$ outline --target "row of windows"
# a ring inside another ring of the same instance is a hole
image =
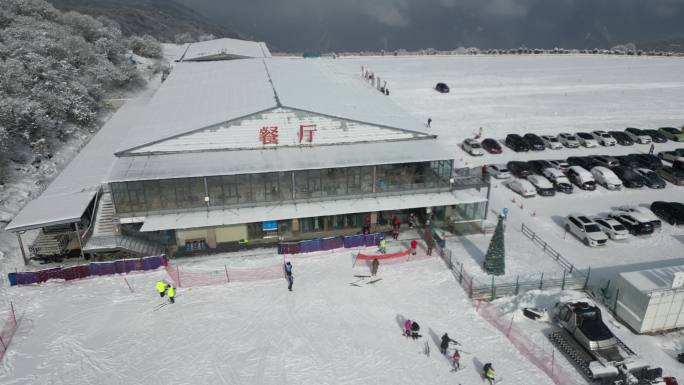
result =
[[[439,161],[380,166],[374,167],[370,166],[299,171],[188,178],[112,183],[112,192],[117,210],[121,213],[138,213],[204,207],[202,206],[219,207],[247,203],[273,202],[339,196],[360,195],[396,191],[424,189],[448,186],[452,165],[452,161]],[[209,201],[205,202],[205,197],[209,197]]]

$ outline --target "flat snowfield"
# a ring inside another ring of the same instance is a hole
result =
[[[130,292],[122,276],[13,288],[22,317],[18,331],[4,360],[0,378],[1,384],[241,384],[317,384],[478,384],[482,382],[479,371],[483,363],[492,362],[504,384],[552,384],[551,380],[517,353],[504,336],[479,317],[441,260],[436,258],[393,265],[380,265],[377,283],[369,284],[352,275],[369,273],[365,266],[352,267],[352,255],[346,252],[294,259],[295,290],[289,293],[284,279],[264,282],[178,289],[177,303],[153,310],[161,301],[154,288],[155,280],[167,277],[164,271],[126,275],[135,292]],[[451,372],[450,362],[439,353],[438,339],[445,332],[462,344],[464,370]],[[404,318],[416,319],[421,326],[422,339],[410,340],[401,335]],[[423,354],[427,342],[431,355]],[[283,261],[275,255],[272,262]],[[348,284],[357,280],[359,287]]]

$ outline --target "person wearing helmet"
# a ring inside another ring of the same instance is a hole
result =
[[[161,280],[160,280],[158,281],[157,281],[155,286],[161,298],[163,298],[166,292],[167,283],[165,281]]]

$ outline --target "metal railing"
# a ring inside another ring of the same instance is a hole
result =
[[[570,262],[557,251],[554,249],[546,242],[533,231],[523,223],[521,227],[521,232],[528,238],[541,247],[544,252],[550,256],[562,267],[569,273],[573,273],[576,269],[572,263]]]

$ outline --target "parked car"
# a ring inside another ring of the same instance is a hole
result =
[[[635,158],[631,156],[627,155],[620,155],[614,157],[620,162],[620,166],[631,168],[635,168],[640,166],[639,161]]]
[[[595,180],[590,172],[583,168],[579,166],[571,166],[566,173],[568,179],[580,188],[584,190],[592,191],[596,189],[596,184]]]
[[[666,184],[665,180],[660,177],[657,173],[650,169],[644,168],[638,168],[633,171],[642,177],[646,186],[653,189],[660,189],[665,188]]]
[[[616,211],[619,211],[633,214],[637,214],[645,220],[650,221],[654,228],[661,228],[661,222],[654,213],[647,208],[639,206],[631,205],[624,205],[618,207]]]
[[[542,140],[538,135],[532,133],[528,133],[523,136],[524,139],[527,143],[530,149],[534,151],[542,151],[546,148]]]
[[[558,138],[561,144],[568,148],[578,148],[580,145],[577,139],[574,135],[567,133],[562,133],[558,135]]]
[[[555,196],[555,189],[553,185],[549,180],[542,176],[538,175],[531,175],[527,177],[528,181],[535,187],[537,195],[542,196]]]
[[[662,167],[663,165],[662,161],[655,155],[638,153],[640,154],[633,154],[627,155],[634,160],[635,160],[639,167],[648,168],[652,170],[656,170]]]
[[[596,166],[608,167],[609,168],[615,167],[620,165],[620,163],[618,159],[614,157],[605,155],[601,155],[597,156],[593,156],[591,157],[593,160],[593,164]]]
[[[642,130],[637,128],[631,127],[625,128],[625,134],[630,137],[633,142],[641,144],[648,144],[652,143],[652,138]]]
[[[530,167],[533,171],[534,172],[540,175],[542,174],[544,169],[551,167],[553,167],[548,161],[544,160],[533,160],[527,162]]]
[[[493,177],[497,179],[507,179],[511,177],[511,174],[507,168],[506,165],[500,164],[492,164],[487,167],[487,170],[489,174]]]
[[[684,161],[684,148],[680,148],[672,151],[662,151],[658,153],[658,158],[672,162],[679,161]]]
[[[630,234],[628,230],[621,223],[614,219],[610,218],[592,218],[606,235],[613,240],[622,240],[628,238]]]
[[[434,88],[435,90],[441,93],[449,93],[450,91],[449,87],[445,83],[439,82],[441,83],[437,83]]]
[[[600,145],[605,146],[614,146],[618,143],[617,142],[608,132],[601,130],[595,130],[597,131],[592,131],[591,133],[594,138]]]
[[[610,190],[618,190],[622,188],[622,182],[614,172],[610,169],[606,167],[601,166],[597,166],[591,169],[591,173],[595,179],[597,183],[601,185]]]
[[[526,152],[530,150],[529,146],[524,138],[517,134],[508,134],[505,140],[505,144],[515,152]]]
[[[684,186],[684,170],[679,170],[669,166],[665,166],[660,169],[656,172],[664,179],[675,185],[680,186]]]
[[[470,138],[468,138],[463,141],[461,146],[463,150],[471,155],[476,156],[480,156],[484,155],[484,153],[480,145],[477,141],[477,140]]]
[[[498,154],[502,153],[502,148],[498,142],[494,139],[490,138],[487,138],[482,141],[481,145],[483,149],[492,154]]]
[[[543,171],[544,176],[551,181],[557,191],[569,194],[573,192],[573,186],[564,173],[560,170],[556,168],[548,168]]]
[[[650,208],[652,212],[664,221],[672,225],[680,225],[684,224],[684,206],[680,203],[674,202],[656,201],[651,204]]]
[[[510,189],[524,197],[532,197],[536,196],[536,188],[528,181],[524,179],[515,179],[510,181],[507,185]]]
[[[652,234],[654,231],[654,227],[651,221],[645,218],[639,213],[632,213],[620,211],[610,212],[609,217],[616,220],[625,226],[632,235],[641,235]]]
[[[684,133],[679,129],[672,127],[662,127],[658,129],[658,133],[659,132],[668,139],[673,141],[680,142],[684,142]]]
[[[609,131],[609,134],[616,140],[617,144],[625,146],[630,146],[634,144],[634,141],[625,133],[621,131]]]
[[[663,134],[656,130],[652,129],[644,129],[643,132],[651,137],[653,143],[664,143],[668,141],[667,136],[666,138]]]
[[[546,135],[542,135],[541,138],[546,148],[555,150],[563,148],[563,146],[560,142],[558,138],[555,136]]]
[[[579,166],[584,168],[587,170],[591,169],[593,166],[593,160],[589,157],[569,157],[566,162],[572,166]]]
[[[586,245],[592,247],[605,245],[608,239],[607,235],[603,232],[597,224],[586,216],[579,214],[568,215],[566,219],[565,229],[579,239]]]
[[[565,160],[549,160],[549,162],[552,166],[553,167],[558,169],[562,171],[566,171],[570,166]]]
[[[582,132],[575,133],[579,143],[583,146],[589,148],[593,148],[598,147],[598,141],[589,133],[583,132]]]
[[[646,183],[643,177],[635,172],[632,168],[620,166],[613,168],[613,172],[619,177],[625,187],[630,188],[639,188],[643,187]]]
[[[515,176],[519,178],[525,178],[530,175],[534,173],[530,166],[526,162],[516,161],[511,161],[507,163],[507,167],[510,173]]]

